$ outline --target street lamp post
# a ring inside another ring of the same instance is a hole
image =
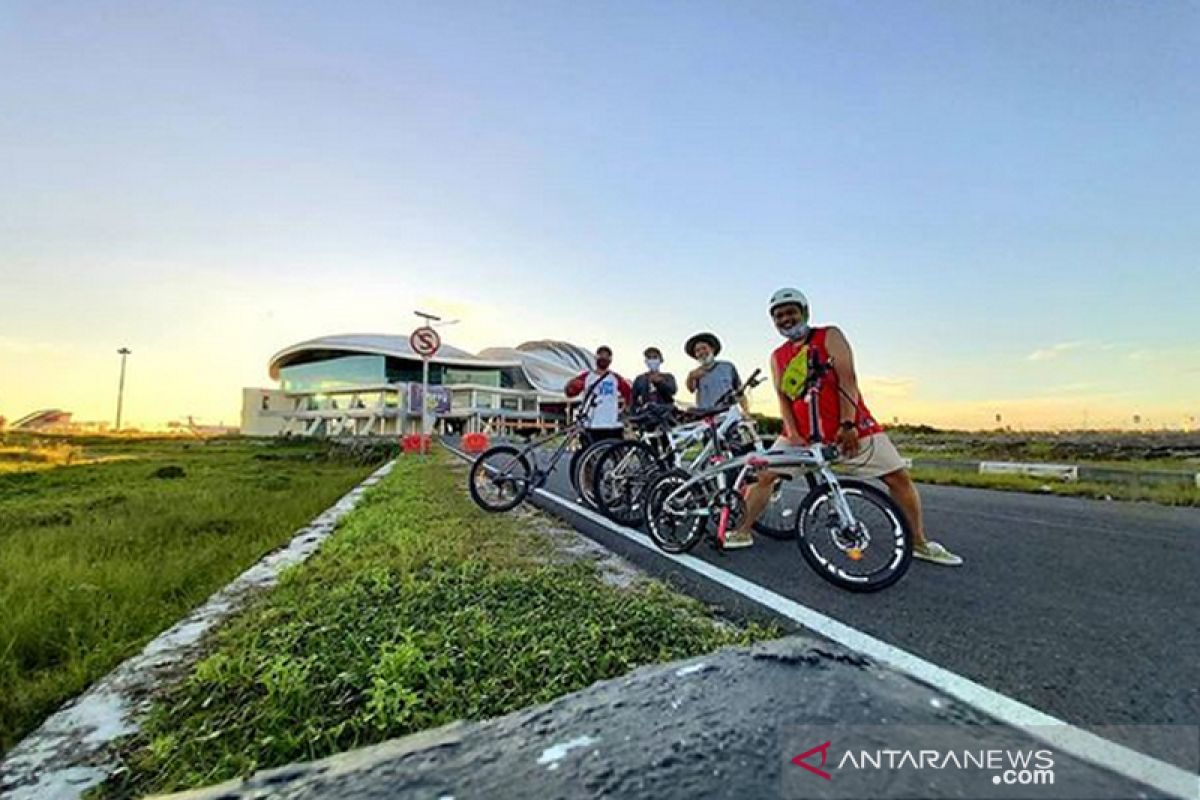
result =
[[[430,358],[422,355],[422,385],[421,432],[423,437],[428,436],[430,425],[429,400],[429,364]],[[442,319],[438,316],[417,310],[414,314],[423,319],[427,327],[432,327],[432,323]]]
[[[121,356],[121,363],[115,428],[118,433],[121,429],[121,425],[123,402],[123,397],[126,369],[126,361],[127,357],[132,351],[126,347],[122,347],[117,351]]]

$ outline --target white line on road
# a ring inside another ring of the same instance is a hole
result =
[[[614,524],[606,518],[576,503],[563,499],[544,489],[537,489],[538,496],[584,517],[607,530],[730,589],[823,636],[928,684],[953,697],[1070,755],[1184,800],[1196,800],[1200,795],[1200,776],[1081,729],[862,632],[694,556],[668,554],[660,550],[643,534]]]

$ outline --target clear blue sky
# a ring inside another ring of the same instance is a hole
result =
[[[131,345],[131,416],[151,421],[186,414],[234,419],[241,385],[263,385],[268,355],[301,338],[352,330],[408,332],[414,304],[441,306],[465,317],[445,338],[470,349],[541,335],[616,346],[618,368],[636,373],[644,343],[661,343],[674,370],[686,370],[680,343],[696,329],[714,328],[744,372],[763,363],[775,340],[764,301],[781,284],[808,292],[818,322],[836,322],[851,336],[878,415],[967,424],[994,408],[1034,423],[1141,413],[1175,425],[1200,409],[1200,4],[1178,2],[1036,2],[70,3],[7,2],[0,10],[0,412],[12,416],[45,404],[74,408],[82,416],[109,417],[118,345]]]

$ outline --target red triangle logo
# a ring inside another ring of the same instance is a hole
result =
[[[790,762],[801,767],[827,780],[831,780],[831,775],[823,770],[806,763],[806,759],[820,752],[820,766],[825,766],[827,759],[828,750],[831,745],[831,741],[828,741],[823,744],[817,746],[793,758]]]

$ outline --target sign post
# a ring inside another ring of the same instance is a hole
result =
[[[410,346],[415,353],[421,356],[422,360],[421,426],[421,433],[423,437],[428,437],[430,430],[429,363],[440,347],[441,343],[439,334],[430,326],[429,322],[440,321],[439,317],[417,311],[416,314],[424,319],[426,324],[414,330],[410,336]]]

